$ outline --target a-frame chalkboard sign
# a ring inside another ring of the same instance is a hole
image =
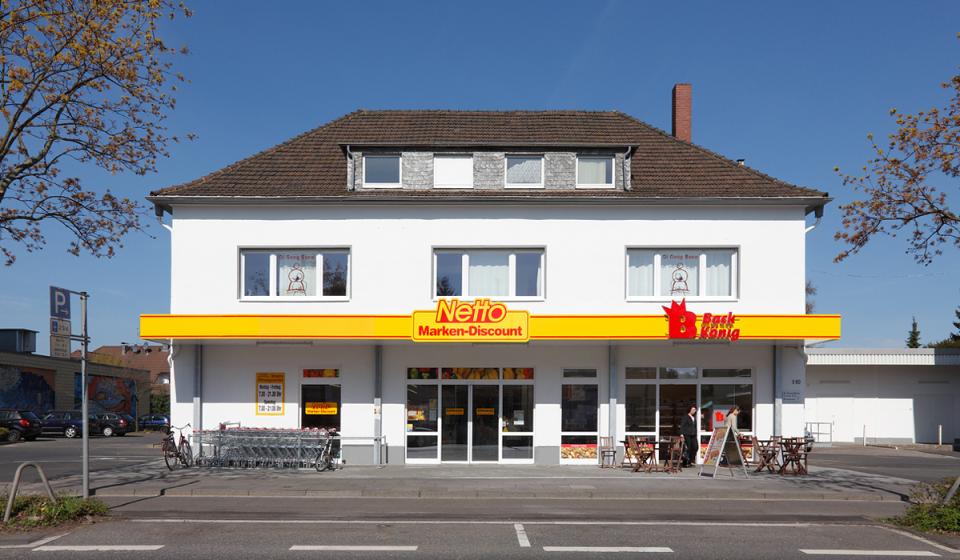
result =
[[[705,468],[713,468],[712,476],[715,477],[718,471],[722,456],[726,457],[726,465],[730,470],[731,476],[735,476],[734,469],[738,466],[742,468],[744,475],[748,476],[745,462],[737,439],[728,426],[723,426],[715,429],[712,433],[706,449],[704,459],[697,476],[702,476]]]

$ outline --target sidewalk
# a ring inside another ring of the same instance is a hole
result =
[[[679,474],[634,473],[627,469],[603,469],[593,466],[478,465],[434,466],[348,466],[343,470],[321,473],[309,470],[227,469],[193,468],[170,472],[160,460],[133,468],[100,472],[91,476],[91,489],[100,497],[204,496],[211,497],[305,497],[469,499],[473,498],[522,499],[721,500],[776,500],[903,501],[913,481],[837,468],[810,467],[811,475],[798,477],[749,472],[748,478],[739,470],[733,478],[727,469],[721,468],[716,479],[697,476],[697,469],[688,469]],[[56,491],[80,494],[80,476],[70,476],[53,482]],[[27,484],[21,492],[40,492],[40,484]],[[10,485],[1,484],[0,493]]]

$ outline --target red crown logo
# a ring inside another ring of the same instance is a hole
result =
[[[696,338],[697,334],[696,321],[696,313],[686,311],[685,297],[679,304],[673,300],[670,307],[662,306],[666,314],[669,326],[668,337],[684,339]]]

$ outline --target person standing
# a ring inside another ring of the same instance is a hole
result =
[[[684,439],[684,449],[683,466],[686,467],[696,464],[696,455],[698,448],[697,418],[696,415],[698,410],[696,406],[691,406],[688,411],[687,415],[683,417],[680,427],[680,433]]]
[[[734,405],[727,413],[724,425],[730,429],[730,437],[739,437],[738,421],[738,417],[741,409],[738,405]]]

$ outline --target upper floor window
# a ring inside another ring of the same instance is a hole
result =
[[[505,159],[505,186],[509,188],[536,188],[543,187],[543,157],[539,155],[508,155]]]
[[[627,254],[627,298],[649,298],[654,297],[671,298],[736,298],[738,251],[732,248],[699,249],[689,248],[664,248],[660,249],[628,249]]]
[[[461,296],[466,297],[534,298],[542,298],[544,291],[543,267],[544,253],[542,249],[479,249],[475,250],[437,250],[434,255],[435,285],[435,297]]]
[[[373,188],[399,188],[401,185],[401,155],[365,155],[363,158],[363,186]]]
[[[577,159],[576,187],[581,188],[613,188],[614,184],[613,173],[614,165],[614,161],[613,157],[605,156],[579,156]]]
[[[243,299],[276,298],[348,298],[349,276],[349,251],[345,249],[245,249],[241,251],[241,292]]]
[[[434,188],[473,188],[473,158],[469,155],[434,155]]]

